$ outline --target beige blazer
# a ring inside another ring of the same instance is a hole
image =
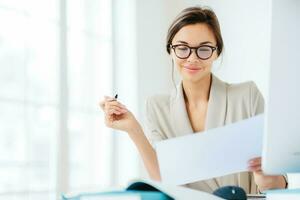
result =
[[[248,82],[237,84],[229,84],[220,80],[216,76],[212,75],[212,80],[205,126],[205,130],[222,126],[263,113],[264,107],[264,101],[262,96],[254,82]],[[193,132],[186,109],[183,93],[182,83],[180,83],[174,91],[169,95],[158,95],[148,98],[146,105],[147,129],[146,134],[151,144],[155,147],[155,142],[175,137],[193,134]],[[258,189],[254,181],[252,173],[248,172],[243,172],[241,173],[233,174],[208,180],[187,184],[187,187],[212,193],[217,188],[228,185],[236,185],[241,187],[248,193],[258,193]],[[226,164],[227,163],[222,163],[219,165]]]

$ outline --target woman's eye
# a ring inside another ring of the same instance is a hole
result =
[[[188,50],[188,48],[186,47],[178,47],[178,50],[183,51]]]
[[[210,49],[208,48],[199,48],[199,51],[210,51]]]

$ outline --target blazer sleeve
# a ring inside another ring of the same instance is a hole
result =
[[[154,103],[152,98],[148,98],[146,102],[146,121],[145,134],[154,149],[155,147],[155,143],[162,140],[166,139],[166,138],[162,133],[161,128],[160,130],[159,125],[156,112],[154,107],[155,103]]]
[[[251,115],[254,116],[260,114],[264,112],[264,99],[261,93],[254,82],[251,82],[250,91]]]

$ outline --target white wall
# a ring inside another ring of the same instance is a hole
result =
[[[138,75],[138,91],[140,99],[140,108],[144,107],[144,102],[147,97],[154,94],[165,93],[169,92],[170,88],[172,87],[171,76],[171,64],[170,59],[165,49],[165,40],[168,27],[172,19],[179,11],[178,5],[171,0],[167,0],[163,1],[159,0],[155,0],[151,1],[137,1],[137,63]]]

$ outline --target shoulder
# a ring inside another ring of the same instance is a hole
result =
[[[155,111],[161,111],[169,109],[170,103],[170,95],[164,94],[160,94],[162,95],[154,95],[147,98],[146,103],[146,109],[147,113]]]
[[[235,84],[228,84],[227,88],[227,92],[228,104],[237,108],[243,107],[247,107],[247,109],[249,112],[251,116],[262,113],[264,109],[264,99],[256,84],[252,81],[248,81],[246,82]]]
[[[222,94],[226,94],[230,101],[231,100],[235,100],[237,101],[254,99],[258,97],[261,98],[262,98],[262,96],[257,86],[253,81],[249,81],[238,83],[229,83],[222,80],[215,76],[213,76],[213,80],[215,81],[215,88],[218,88],[218,90],[225,91],[227,91],[226,92]]]
[[[248,81],[246,82],[235,84],[228,84],[228,90],[227,88],[228,97],[232,98],[230,99],[235,99],[247,101],[251,101],[249,102],[252,103],[258,99],[262,99],[263,101],[263,97],[256,84],[252,81]]]
[[[172,132],[172,126],[170,122],[170,95],[157,95],[149,97],[146,101],[146,108],[145,112],[146,116],[146,127],[150,130],[148,133],[148,138],[152,141],[156,141],[168,138],[169,137],[171,137],[166,134]]]
[[[249,81],[245,82],[232,84],[227,84],[227,90],[228,94],[234,97],[234,96],[239,97],[246,97],[250,98],[254,95],[258,95],[260,92],[256,85],[253,81]]]
[[[229,95],[233,97],[242,97],[240,96],[246,97],[252,94],[259,93],[259,91],[256,85],[253,81],[249,81],[238,83],[229,83],[222,80],[217,77],[218,76],[213,75],[213,84],[212,88],[215,90],[216,90],[221,93]]]

